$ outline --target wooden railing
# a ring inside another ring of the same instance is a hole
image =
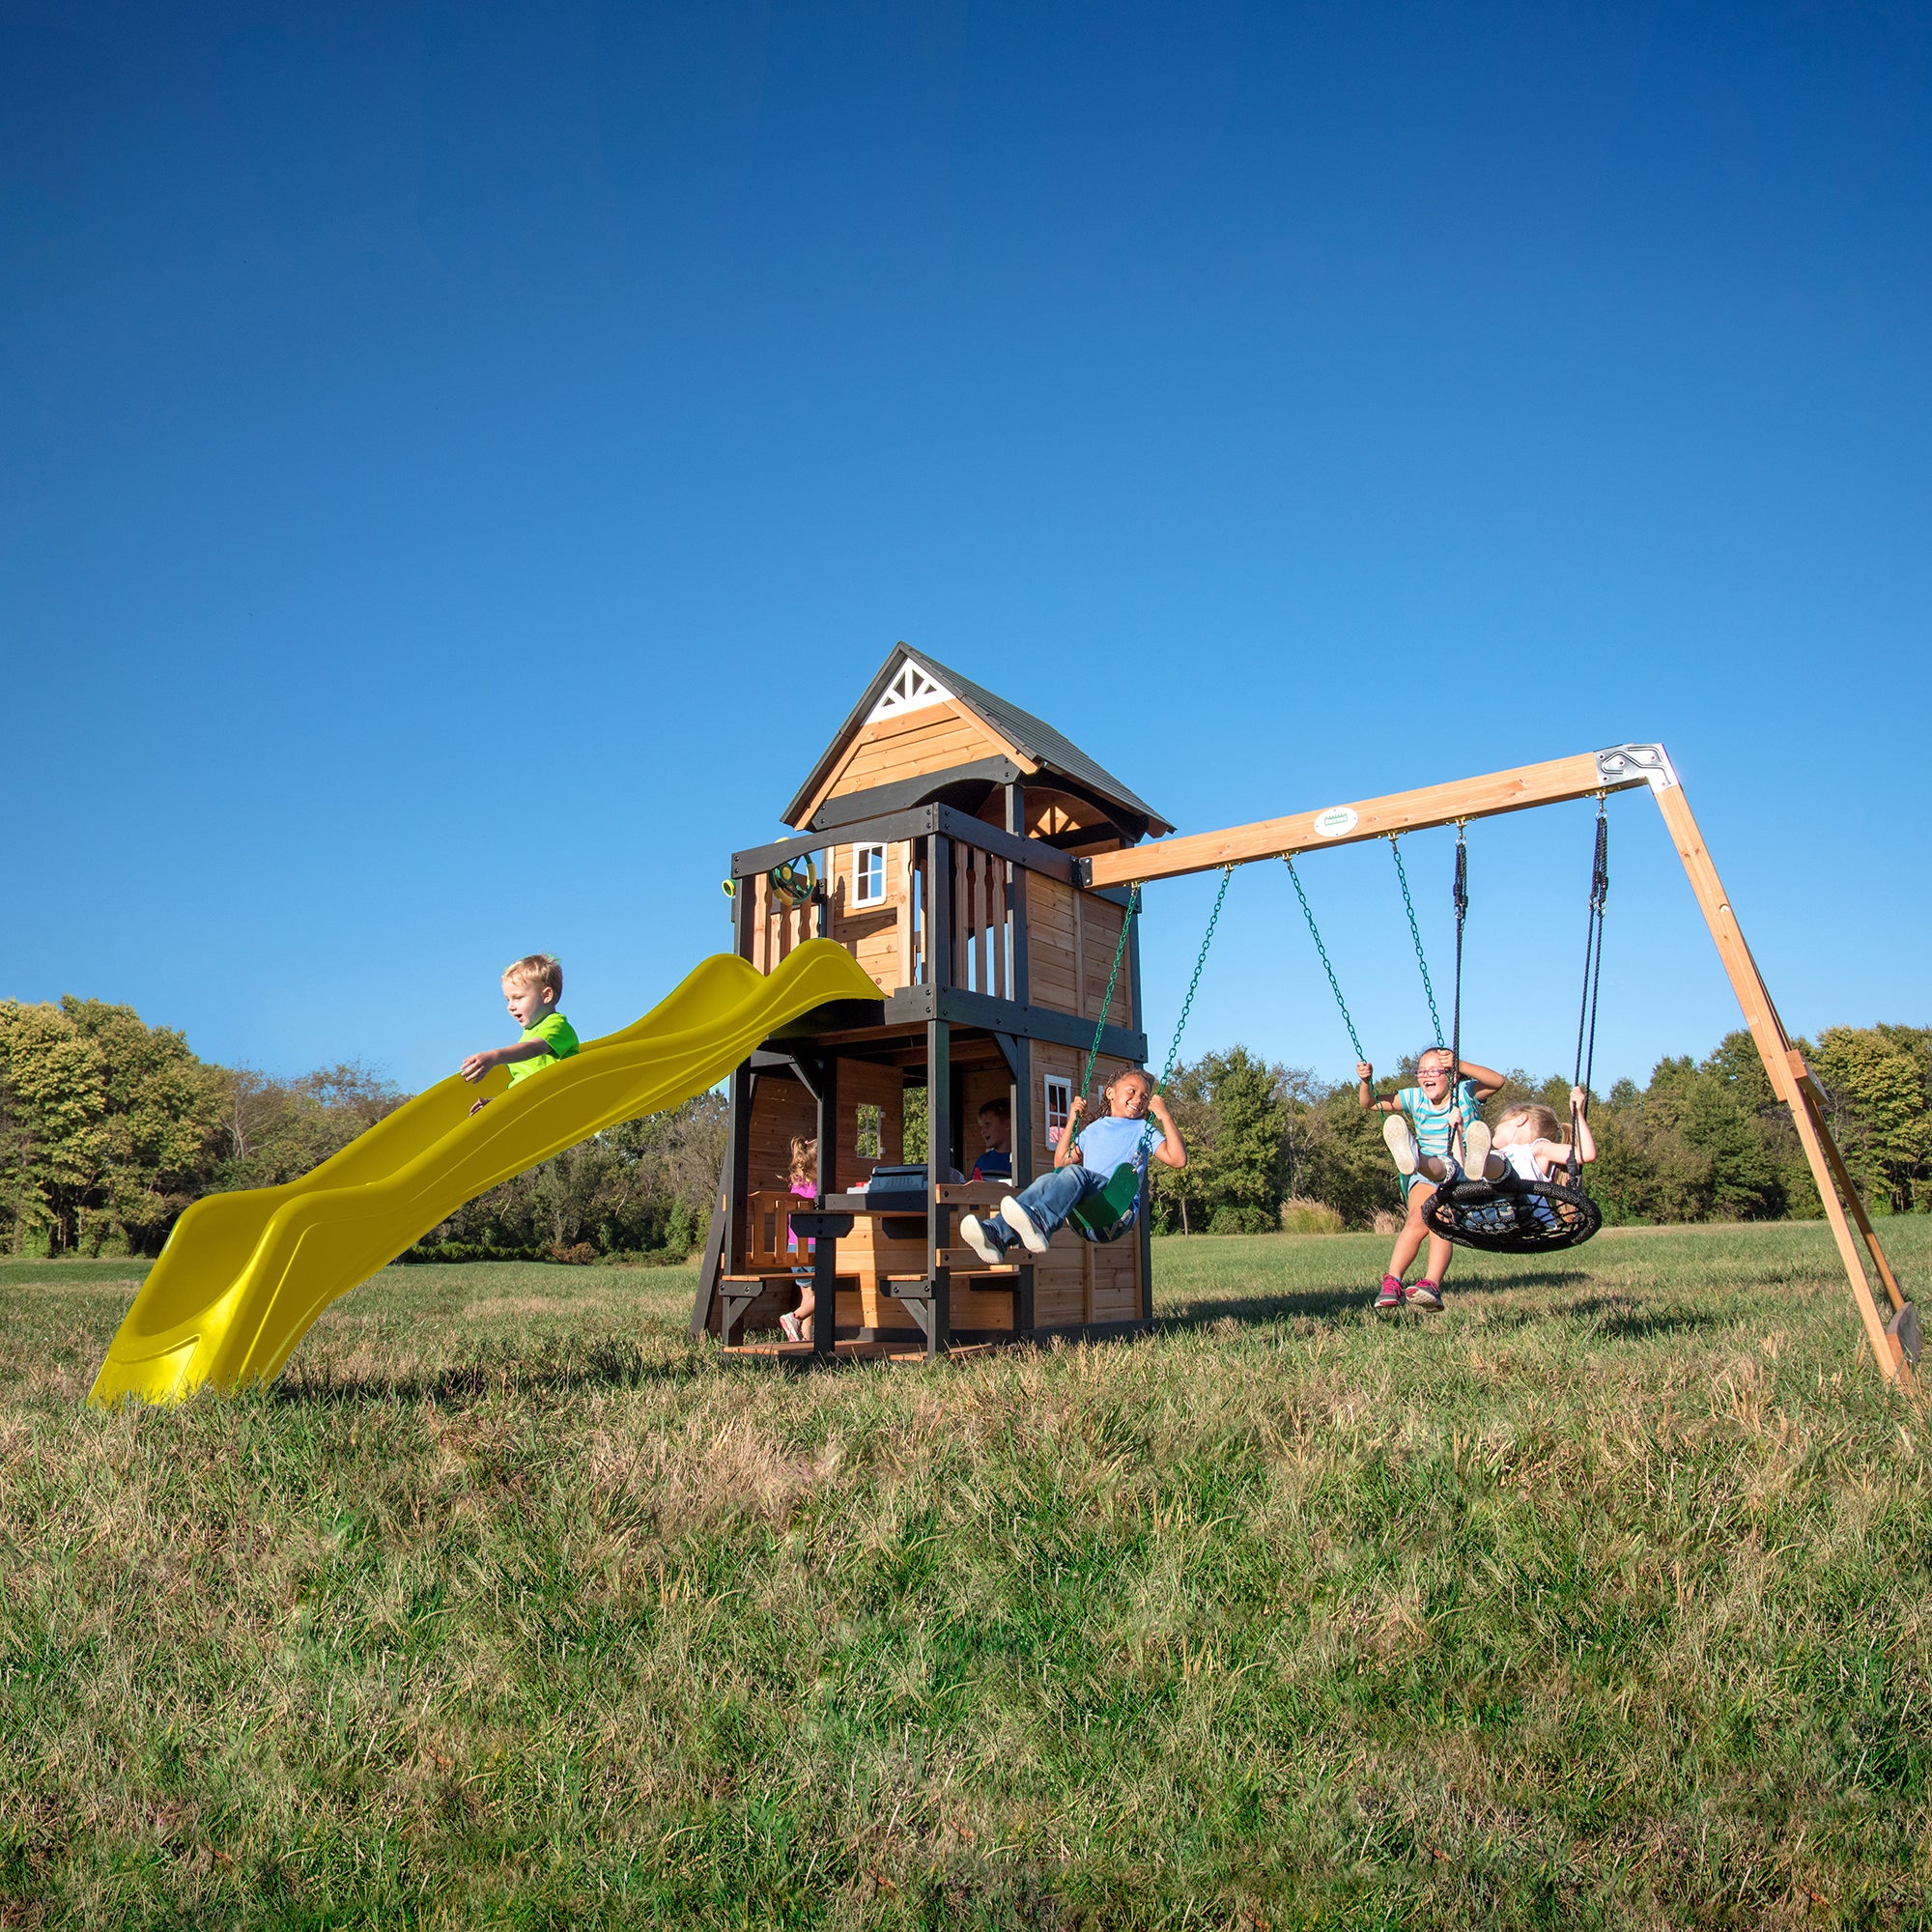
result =
[[[1005,1000],[1012,983],[1012,866],[1004,856],[952,841],[953,902],[952,923],[952,984]]]
[[[1022,980],[1016,961],[1017,903],[1023,868],[1070,883],[1074,864],[1049,846],[1020,845],[1010,835],[950,810],[937,809],[840,830],[839,837],[815,849],[801,840],[736,855],[738,891],[748,902],[740,912],[739,950],[759,971],[769,973],[805,940],[839,931],[854,913],[895,912],[897,960],[867,958],[867,968],[883,979],[881,965],[895,966],[896,989],[938,984],[1001,999],[1016,998]],[[895,873],[890,898],[878,907],[855,908],[825,894],[838,891],[830,863],[837,851],[854,842],[887,845]],[[825,885],[816,900],[796,907],[773,892],[761,861],[801,856],[810,850],[817,860]],[[935,848],[947,876],[936,882],[932,875]],[[921,822],[919,836],[904,837],[910,822]]]
[[[772,891],[767,876],[759,873],[740,888],[752,892],[749,959],[761,973],[770,973],[797,945],[823,932],[822,909],[815,901],[795,905]]]

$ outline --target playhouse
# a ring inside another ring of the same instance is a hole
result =
[[[795,1298],[793,1222],[816,1230],[816,1259],[836,1284],[814,1343],[843,1352],[940,1351],[958,1344],[1131,1329],[1150,1320],[1151,1261],[1144,1215],[1129,1237],[1099,1246],[1062,1230],[1046,1255],[993,1268],[956,1242],[956,1216],[992,1206],[1047,1166],[1097,1033],[1096,1080],[1147,1058],[1137,930],[1122,936],[1128,891],[1084,884],[1082,862],[1172,831],[1154,809],[1049,724],[903,643],[889,656],[781,814],[797,838],[734,853],[730,872],[736,952],[766,973],[809,938],[829,938],[850,952],[880,994],[809,1014],[741,1063],[729,1078],[730,1146],[697,1291],[693,1328],[731,1346],[770,1341]],[[967,1182],[980,1149],[978,1111],[995,1097],[1010,1108],[1012,1179]],[[820,1213],[787,1190],[793,1138],[817,1139]],[[927,1185],[870,1195],[875,1169],[904,1167],[909,1124],[928,1162]]]

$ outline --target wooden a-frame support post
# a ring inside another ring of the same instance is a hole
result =
[[[1126,885],[1261,860],[1647,785],[1659,806],[1776,1094],[1788,1106],[1821,1199],[1870,1350],[1884,1378],[1911,1390],[1918,1385],[1914,1368],[1881,1312],[1859,1247],[1861,1240],[1895,1315],[1907,1304],[1828,1124],[1817,1084],[1785,1033],[1662,746],[1635,744],[1213,833],[1181,836],[1083,861],[1083,882],[1094,887]]]
[[[1801,1054],[1793,1048],[1732,909],[1681,787],[1674,782],[1654,788],[1655,797],[1690,880],[1776,1094],[1788,1105],[1835,1240],[1873,1356],[1886,1379],[1916,1387],[1916,1371],[1879,1311],[1853,1232],[1853,1219],[1894,1313],[1902,1311],[1906,1302],[1824,1116],[1822,1096]]]

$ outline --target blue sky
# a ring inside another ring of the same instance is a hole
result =
[[[505,1034],[497,970],[531,947],[565,957],[569,1010],[586,1036],[631,1020],[727,933],[718,881],[730,849],[757,842],[895,639],[904,638],[1053,722],[1190,831],[1636,738],[1666,741],[1788,1025],[1929,1020],[1922,780],[1932,580],[1932,8],[1905,5],[1703,8],[931,6],[773,8],[696,6],[8,8],[0,85],[0,641],[10,703],[0,994],[126,1000],[212,1058],[288,1071],[356,1056],[413,1088]],[[1587,806],[1474,827],[1468,1049],[1502,1064],[1567,1064],[1581,954]],[[1617,799],[1600,1081],[1715,1042],[1736,1012],[1652,807]],[[1189,1035],[1339,1073],[1350,1052],[1278,867],[1239,874]],[[1427,1026],[1385,847],[1326,853],[1305,872],[1371,1051],[1390,1064]],[[1159,888],[1146,933],[1153,1029],[1171,1025],[1213,882]],[[1448,835],[1410,841],[1425,925],[1446,980]]]

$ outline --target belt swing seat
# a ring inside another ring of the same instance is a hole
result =
[[[1573,1102],[1570,1153],[1561,1179],[1528,1180],[1511,1171],[1495,1182],[1474,1176],[1438,1187],[1424,1206],[1423,1218],[1431,1233],[1463,1247],[1499,1254],[1543,1253],[1580,1245],[1602,1228],[1602,1210],[1582,1186],[1577,1110]],[[1588,1092],[1593,1064],[1607,874],[1607,829],[1605,795],[1599,794],[1576,1070],[1572,1084]],[[1455,875],[1456,953],[1451,1086],[1452,1100],[1461,1086],[1460,1015],[1464,929],[1468,903],[1466,842],[1459,821]],[[1284,855],[1289,875],[1359,1062],[1367,1061],[1292,856]],[[1389,834],[1390,842],[1427,997],[1438,1040],[1441,1028],[1397,835]]]

